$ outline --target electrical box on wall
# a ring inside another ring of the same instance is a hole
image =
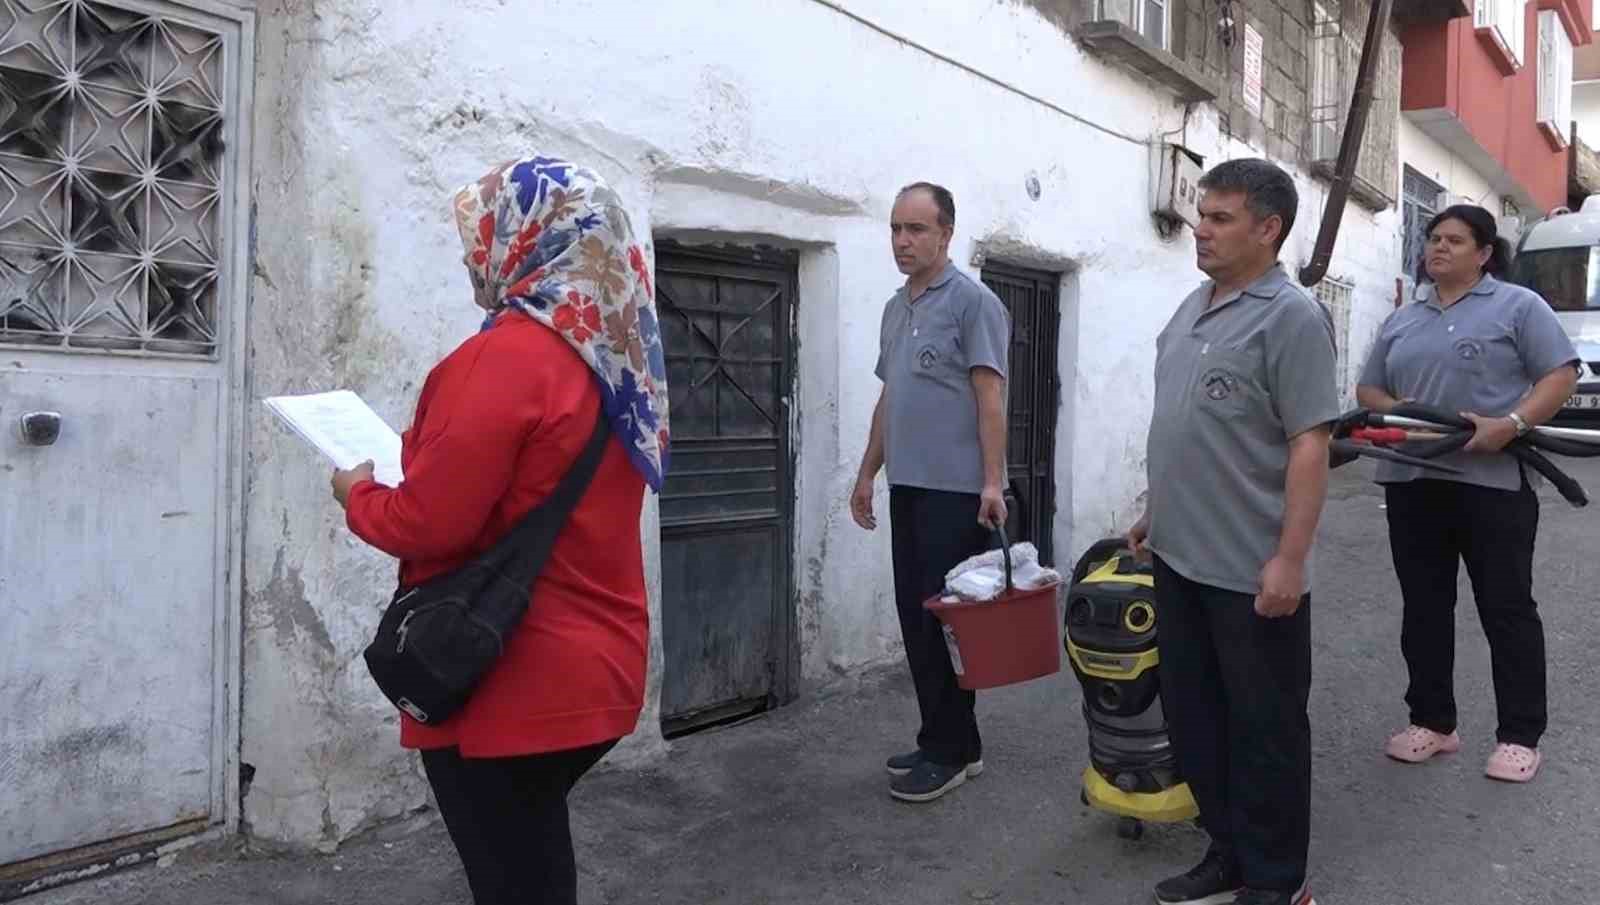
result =
[[[1203,158],[1178,145],[1163,144],[1161,150],[1161,164],[1154,213],[1160,217],[1183,222],[1192,228],[1199,223],[1198,204],[1199,188],[1198,184],[1202,174]]]

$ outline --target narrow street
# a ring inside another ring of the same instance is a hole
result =
[[[1086,757],[1078,690],[1069,673],[980,697],[988,771],[948,798],[928,806],[899,805],[888,797],[880,761],[910,739],[914,706],[904,668],[889,668],[757,720],[678,741],[670,759],[644,772],[601,771],[573,797],[584,903],[724,903],[728,905],[870,903],[1086,903],[1102,905],[1149,902],[1151,883],[1199,858],[1203,837],[1190,826],[1153,827],[1139,843],[1116,838],[1113,819],[1080,806],[1076,777]],[[1313,881],[1319,903],[1356,905],[1445,901],[1467,905],[1592,901],[1600,884],[1600,672],[1594,668],[1594,639],[1600,635],[1600,509],[1574,510],[1546,489],[1536,583],[1548,634],[1552,722],[1542,775],[1529,787],[1500,786],[1481,775],[1494,730],[1487,649],[1462,575],[1457,677],[1463,752],[1417,768],[1391,763],[1379,754],[1388,733],[1404,724],[1397,589],[1389,561],[1381,496],[1361,463],[1337,472],[1318,552],[1314,618],[1316,655],[1312,713],[1315,742]],[[467,901],[465,885],[440,825],[426,822],[408,834],[389,830],[348,845],[336,855],[287,858],[239,852],[237,843],[183,854],[168,866],[143,869],[34,896],[27,905],[199,903],[210,905],[441,905]],[[1600,462],[1568,463],[1574,476],[1600,497]]]

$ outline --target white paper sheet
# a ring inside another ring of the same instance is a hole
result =
[[[398,487],[402,481],[400,436],[355,393],[347,390],[314,394],[270,397],[262,401],[303,439],[320,451],[340,469],[348,469],[368,460],[374,461],[376,481],[390,487]]]

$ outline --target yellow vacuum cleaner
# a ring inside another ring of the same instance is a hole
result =
[[[1090,762],[1083,772],[1081,798],[1087,806],[1118,816],[1117,834],[1129,840],[1142,837],[1145,822],[1176,822],[1195,818],[1199,812],[1188,786],[1181,781],[1168,736],[1157,671],[1159,661],[1152,567],[1137,563],[1123,539],[1109,539],[1095,543],[1077,563],[1067,598],[1064,645],[1083,692],[1083,712],[1088,729]]]

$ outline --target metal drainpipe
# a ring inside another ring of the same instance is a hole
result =
[[[1311,287],[1322,280],[1328,268],[1357,164],[1368,115],[1374,96],[1374,89],[1384,36],[1388,29],[1393,0],[1373,0],[1361,55],[1352,103],[1343,131],[1333,184],[1324,209],[1318,235],[1310,261],[1298,273],[1302,286]]]

